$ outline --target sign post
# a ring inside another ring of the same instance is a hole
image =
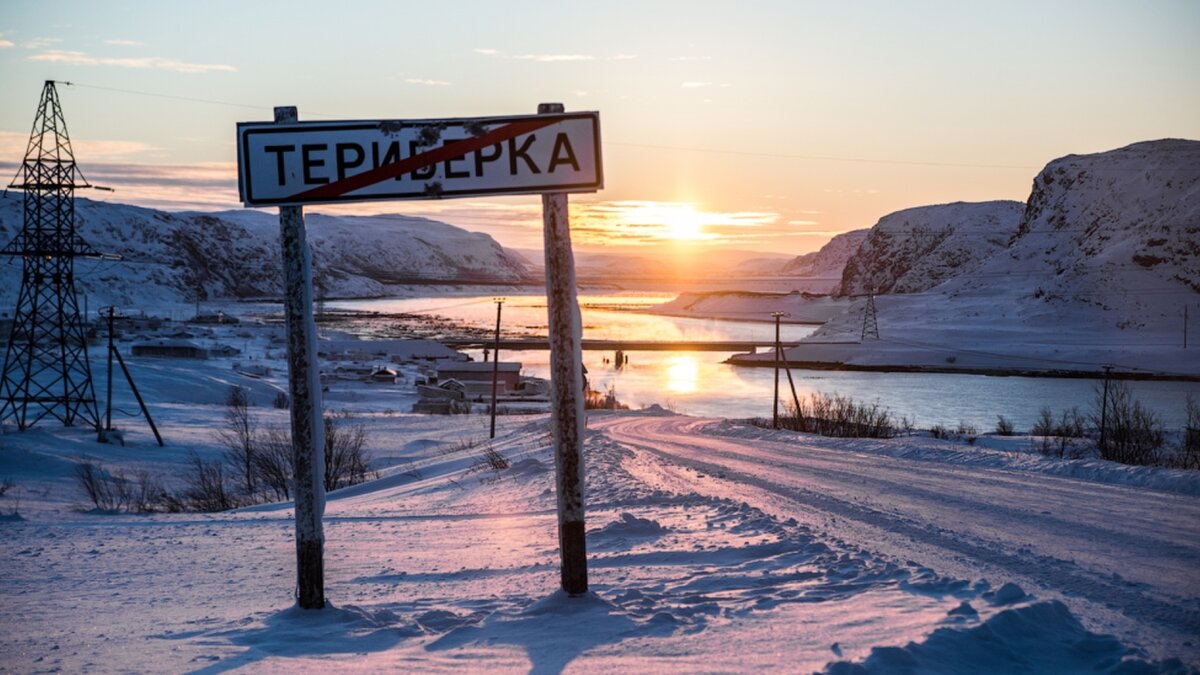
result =
[[[598,112],[565,113],[562,104],[541,104],[536,115],[428,120],[382,120],[339,122],[298,122],[296,108],[276,108],[275,122],[238,123],[239,191],[245,206],[279,206],[283,252],[296,487],[296,527],[299,600],[301,608],[323,607],[323,434],[313,318],[311,264],[301,205],[377,200],[428,199],[505,194],[540,194],[543,202],[546,270],[559,530],[563,590],[574,596],[587,592],[582,450],[584,394],[582,381],[581,326],[566,195],[572,192],[595,192],[603,186]]]
[[[284,280],[284,303],[289,371],[290,410],[293,453],[298,604],[305,609],[321,609],[325,606],[323,580],[324,437],[322,404],[318,376],[315,323],[312,312],[312,278],[311,255],[306,239],[306,230],[301,206],[281,205],[279,211]],[[278,125],[296,124],[298,115],[296,107],[276,107],[275,120]]]
[[[568,198],[566,194],[543,194],[544,247],[552,392],[551,408],[554,430],[556,481],[562,588],[570,595],[581,595],[588,590],[584,509],[584,468],[582,458],[584,411],[581,347],[581,319],[577,296],[575,268],[569,228]],[[538,106],[538,114],[562,113],[563,104],[545,103]]]

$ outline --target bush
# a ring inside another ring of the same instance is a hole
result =
[[[348,413],[324,416],[325,436],[325,469],[324,482],[326,491],[330,491],[364,482],[368,479],[369,469],[364,450],[367,437],[366,428],[360,424],[349,424],[354,418]]]
[[[239,484],[240,489],[246,499],[253,500],[257,492],[255,462],[258,442],[256,436],[255,422],[249,411],[249,402],[246,389],[235,385],[229,388],[225,403],[224,426],[217,430],[217,439],[224,448],[224,457]]]
[[[1002,415],[998,415],[995,431],[996,434],[1002,436],[1011,436],[1015,435],[1015,428],[1013,422]]]
[[[270,428],[259,437],[259,449],[254,458],[254,466],[259,483],[264,490],[269,490],[277,500],[289,500],[291,493],[293,466],[293,449],[289,433],[284,428]]]
[[[81,460],[74,466],[77,482],[97,510],[111,512],[122,512],[145,513],[152,512],[170,502],[167,494],[161,485],[146,470],[139,470],[128,475],[122,472],[111,473],[90,460]]]
[[[290,406],[290,400],[288,394],[282,391],[277,391],[272,402],[274,408],[279,409],[288,409]]]
[[[860,404],[845,396],[811,393],[807,401],[800,401],[800,407],[789,405],[785,413],[779,417],[779,428],[834,437],[859,438],[891,438],[897,436],[897,429],[888,410],[882,408],[877,404]],[[753,421],[759,426],[771,426],[771,422],[761,419]]]
[[[1134,398],[1128,384],[1117,381],[1110,383],[1107,399],[1107,410],[1104,409],[1104,396],[1102,390],[1097,390],[1094,417],[1099,433],[1098,449],[1102,458],[1129,465],[1148,465],[1160,463],[1160,452],[1165,440],[1165,432],[1157,415],[1144,407]]]
[[[1200,404],[1192,394],[1188,393],[1185,399],[1186,423],[1176,460],[1176,464],[1181,468],[1192,469],[1200,469]]]
[[[225,511],[240,505],[227,485],[223,463],[219,461],[206,461],[193,451],[189,456],[190,470],[186,477],[187,485],[182,493],[182,499],[190,509],[205,512]]]

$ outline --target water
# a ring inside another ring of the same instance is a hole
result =
[[[994,429],[999,414],[1013,421],[1018,430],[1029,430],[1044,405],[1056,413],[1075,405],[1085,414],[1093,408],[1099,380],[980,376],[976,375],[817,371],[796,369],[791,372],[800,398],[813,393],[842,394],[860,402],[877,403],[898,417],[907,416],[918,428],[965,423],[985,432]],[[735,367],[721,363],[731,354],[711,352],[631,352],[627,366],[617,369],[612,352],[584,351],[583,356],[592,388],[603,391],[613,388],[622,402],[636,408],[656,403],[684,413],[702,416],[745,417],[772,415],[774,369]],[[773,340],[774,323],[666,317],[629,311],[672,300],[674,293],[626,293],[580,295],[584,337],[600,339],[671,340]],[[470,326],[494,330],[497,309],[492,296],[395,299],[329,302],[335,308],[439,315]],[[1189,392],[1200,399],[1200,382],[1128,382],[1136,398],[1158,413],[1168,428],[1181,428],[1185,422],[1184,397]],[[546,308],[544,296],[507,296],[502,313],[502,336],[546,335]],[[522,362],[526,374],[548,377],[548,352],[542,351],[503,352],[502,359]],[[813,333],[815,326],[783,324],[781,333],[785,343]],[[786,376],[780,372],[780,399],[792,400]]]

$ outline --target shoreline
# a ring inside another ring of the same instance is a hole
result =
[[[779,362],[780,367],[805,370],[904,373],[979,375],[997,377],[1019,377],[1065,379],[1104,379],[1104,372],[1060,369],[1031,369],[1019,368],[956,367],[927,365],[856,364],[836,361],[807,361],[785,360]],[[1143,373],[1113,370],[1108,377],[1114,380],[1200,382],[1200,375],[1161,373]],[[724,363],[735,366],[757,368],[774,368],[777,362],[764,359],[748,359],[740,358],[751,354],[743,354],[727,358]]]

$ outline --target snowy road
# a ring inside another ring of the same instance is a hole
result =
[[[1017,583],[1036,596],[1061,599],[1079,615],[1092,618],[1093,628],[1134,635],[1143,643],[1189,644],[1200,632],[1200,571],[1200,502],[1195,497],[1036,473],[912,460],[854,450],[870,447],[871,441],[806,442],[803,435],[750,429],[724,422],[683,417],[614,417],[597,419],[593,424],[619,443],[662,461],[642,461],[634,471],[650,484],[677,490],[685,484],[709,493],[734,495],[778,517],[795,517],[863,549],[926,566],[945,576]]]

